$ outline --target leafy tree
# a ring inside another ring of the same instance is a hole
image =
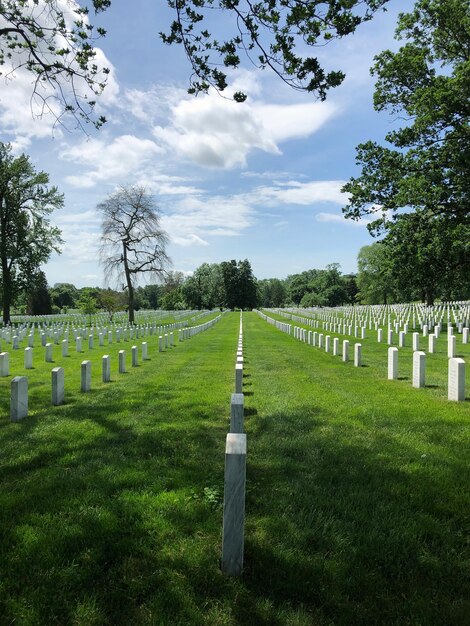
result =
[[[358,268],[357,283],[359,290],[360,301],[365,304],[377,304],[381,303],[386,304],[391,302],[394,298],[395,286],[392,271],[392,259],[384,241],[380,241],[361,248],[358,255]]]
[[[225,295],[225,305],[229,308],[233,309],[238,308],[243,309],[247,309],[255,307],[257,303],[257,289],[256,280],[253,274],[250,262],[246,259],[243,261],[225,261],[220,264],[223,280]]]
[[[125,304],[123,294],[120,293],[111,289],[102,289],[99,294],[97,301],[97,305],[102,309],[107,312],[109,317],[110,321],[112,321],[115,313],[119,311],[124,309]]]
[[[333,39],[353,33],[359,24],[370,19],[376,10],[384,5],[387,0],[349,0],[345,3],[332,0],[283,1],[257,2],[253,3],[246,0],[168,0],[169,5],[175,9],[176,15],[168,34],[160,33],[163,41],[169,44],[177,43],[183,45],[193,71],[189,93],[206,92],[211,85],[221,92],[227,87],[226,73],[220,68],[238,68],[241,62],[240,54],[246,54],[251,63],[262,69],[269,68],[283,81],[296,90],[315,92],[323,101],[329,88],[339,85],[345,77],[342,71],[325,72],[317,58],[306,53],[307,48],[322,45]],[[214,13],[217,9],[223,14],[224,26],[228,25],[228,38],[221,37],[219,32],[212,34],[208,29],[212,27]],[[233,96],[236,101],[244,101],[247,95],[238,91]]]
[[[51,300],[53,305],[58,307],[61,310],[69,307],[74,308],[78,301],[79,295],[79,291],[73,284],[67,283],[56,283],[50,291]]]
[[[286,290],[284,282],[279,279],[273,278],[275,279],[267,279],[258,281],[258,296],[259,304],[264,307],[278,307],[283,306],[286,298]]]
[[[4,323],[9,323],[11,306],[20,292],[27,287],[31,276],[37,272],[40,265],[48,260],[52,251],[59,252],[60,230],[51,226],[48,217],[54,209],[59,208],[63,205],[63,197],[55,187],[48,188],[49,176],[44,172],[36,172],[25,154],[16,158],[11,155],[11,146],[0,142],[0,258],[1,268],[0,286],[2,298]]]
[[[163,292],[162,286],[155,284],[149,284],[151,285],[146,285],[142,288],[150,308],[155,310],[159,307],[159,302]]]
[[[451,219],[444,215],[436,216],[431,211],[420,210],[399,216],[388,228],[388,233],[383,241],[384,252],[387,257],[396,292],[399,300],[419,299],[431,306],[438,296],[445,299],[465,299],[470,296],[470,224],[464,224],[455,218]]]
[[[101,259],[105,269],[105,274],[108,280],[114,276],[118,279],[124,278],[128,293],[129,321],[134,323],[134,293],[136,281],[143,275],[162,275],[170,262],[165,250],[168,240],[167,234],[160,227],[160,218],[151,195],[142,187],[122,187],[98,205],[97,210],[102,215],[101,236]]]
[[[95,314],[97,310],[97,299],[88,293],[83,293],[80,297],[78,304],[81,311],[84,315],[89,315],[89,320],[91,325],[91,316]]]
[[[204,263],[197,268],[192,276],[187,278],[182,288],[183,294],[187,304],[190,308],[201,309],[211,309],[222,306],[225,299],[224,285],[222,272],[220,264],[212,264]]]
[[[346,303],[350,304],[354,304],[357,300],[357,296],[359,291],[356,278],[358,277],[354,274],[351,274],[343,276],[344,286],[345,291],[347,296]]]
[[[280,79],[295,89],[315,93],[324,100],[327,90],[340,84],[345,77],[341,70],[326,72],[315,57],[305,53],[307,48],[323,45],[332,39],[352,34],[360,24],[371,19],[377,9],[386,4],[387,0],[288,0],[252,3],[246,0],[168,0],[168,4],[175,12],[175,18],[169,27],[169,33],[159,33],[164,42],[183,46],[191,68],[190,93],[206,92],[211,85],[222,92],[227,85],[225,68],[237,68],[241,62],[240,53],[246,54],[251,64],[272,70]],[[60,0],[3,0],[0,5],[0,64],[6,68],[10,78],[19,67],[29,70],[33,77],[33,98],[39,99],[43,109],[50,110],[49,95],[44,86],[50,87],[63,113],[71,113],[79,123],[89,121],[99,128],[105,121],[104,117],[94,118],[95,97],[104,89],[109,69],[97,66],[95,44],[107,31],[89,25],[87,4],[92,4],[96,14],[108,8],[112,0],[94,0],[90,3],[67,2],[67,11],[63,10]],[[224,36],[213,18],[216,9],[220,12]],[[91,93],[91,99],[75,87],[83,84]],[[246,95],[238,91],[233,97],[237,101],[245,101]],[[207,29],[216,28],[214,35]]]
[[[106,85],[109,68],[99,68],[96,59],[95,42],[106,33],[102,28],[95,28],[87,22],[88,8],[80,6],[76,3],[64,3],[57,0],[3,0],[0,5],[0,67],[9,79],[14,79],[18,69],[24,68],[33,75],[33,101],[37,101],[41,112],[52,112],[59,122],[64,114],[71,113],[79,124],[91,121],[98,129],[105,121],[103,115],[94,120],[95,96],[99,95]],[[110,0],[92,0],[95,12],[102,11],[110,5]],[[60,104],[61,113],[57,114],[51,103],[51,98]]]
[[[364,214],[404,208],[421,209],[467,222],[470,211],[470,130],[469,126],[470,108],[470,6],[468,0],[419,0],[412,12],[400,15],[396,37],[405,42],[397,52],[385,51],[376,57],[376,62],[371,71],[377,78],[374,97],[374,106],[377,111],[386,111],[407,121],[403,127],[388,133],[385,138],[390,147],[385,147],[370,141],[357,147],[357,163],[363,167],[361,175],[350,180],[342,190],[350,194],[349,204],[343,209],[347,217],[356,219]],[[379,220],[372,228],[377,232],[384,227],[384,222]]]
[[[43,271],[38,271],[30,280],[30,285],[26,293],[26,313],[29,315],[48,315],[52,313],[52,304],[46,277]]]

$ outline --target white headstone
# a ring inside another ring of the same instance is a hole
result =
[[[393,380],[397,379],[398,375],[398,348],[394,347],[388,347],[388,379]]]
[[[81,392],[89,392],[91,389],[91,361],[86,360],[81,363]]]
[[[412,383],[413,387],[417,388],[421,388],[425,386],[425,370],[426,356],[425,352],[419,351],[415,351],[413,354],[413,362]]]
[[[349,340],[343,340],[342,351],[342,360],[343,362],[347,362],[349,359]]]
[[[119,373],[126,373],[126,359],[125,350],[120,350],[118,355],[119,365]]]
[[[33,348],[29,347],[26,347],[24,353],[24,368],[27,369],[32,369],[33,367]]]
[[[102,358],[102,381],[105,382],[110,382],[111,378],[110,373],[110,356],[105,354]]]
[[[465,361],[461,358],[450,358],[448,365],[448,399],[454,401],[465,401]]]
[[[52,396],[52,405],[59,405],[63,404],[65,396],[64,379],[64,370],[62,367],[58,367],[51,370]]]
[[[354,355],[354,366],[357,367],[361,367],[362,353],[362,345],[358,343],[355,344]]]
[[[10,418],[12,422],[16,422],[22,419],[28,415],[28,377],[20,376],[12,379],[11,384],[10,411]]]
[[[244,535],[245,500],[246,466],[246,455],[247,451],[246,440],[246,435],[241,433],[229,433],[226,440],[223,521],[222,554],[221,565],[222,573],[229,576],[241,576],[243,569]]]

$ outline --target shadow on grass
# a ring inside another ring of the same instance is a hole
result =
[[[92,402],[64,407],[54,415],[55,426],[43,437],[39,426],[49,412],[39,412],[18,426],[28,445],[1,472],[0,508],[2,544],[0,607],[5,623],[68,624],[240,624],[252,625],[319,624],[464,624],[469,614],[468,571],[463,560],[465,511],[462,500],[469,476],[465,440],[452,439],[452,453],[444,454],[442,422],[413,423],[437,441],[435,457],[418,455],[415,448],[380,427],[367,439],[351,423],[333,428],[335,417],[311,405],[263,416],[249,406],[244,413],[259,416],[248,428],[249,449],[247,479],[245,572],[241,580],[224,578],[219,571],[225,430],[222,422],[214,422],[202,397],[176,401],[177,390],[159,390],[152,405],[146,397],[133,398],[131,408],[123,415],[123,399],[110,387]],[[3,446],[16,445],[18,430],[3,435]]]

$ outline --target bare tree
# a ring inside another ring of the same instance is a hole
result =
[[[97,210],[102,214],[101,237],[101,261],[104,267],[106,280],[125,278],[128,292],[129,312],[129,322],[134,323],[134,285],[143,274],[162,275],[170,264],[170,260],[165,251],[168,240],[167,234],[160,226],[160,217],[152,197],[144,187],[132,186],[120,188],[98,205]]]

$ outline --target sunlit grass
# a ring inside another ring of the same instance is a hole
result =
[[[153,624],[260,625],[405,624],[466,624],[470,613],[468,523],[469,499],[469,403],[450,403],[434,389],[413,390],[409,380],[391,381],[374,369],[373,351],[363,350],[366,367],[356,368],[280,332],[252,313],[244,313],[245,375],[245,427],[248,438],[245,568],[242,579],[223,578],[219,569],[222,515],[224,453],[240,314],[226,315],[214,328],[159,354],[156,342],[148,344],[150,360],[131,369],[124,375],[117,374],[117,352],[124,344],[114,344],[112,383],[101,384],[101,352],[94,350],[92,392],[80,394],[79,363],[90,355],[75,355],[72,341],[66,372],[66,405],[50,406],[50,367],[61,363],[39,365],[30,375],[31,415],[19,424],[9,423],[7,405],[8,379],[1,379],[3,419],[0,428],[0,531],[2,536],[0,566],[0,624]]]

